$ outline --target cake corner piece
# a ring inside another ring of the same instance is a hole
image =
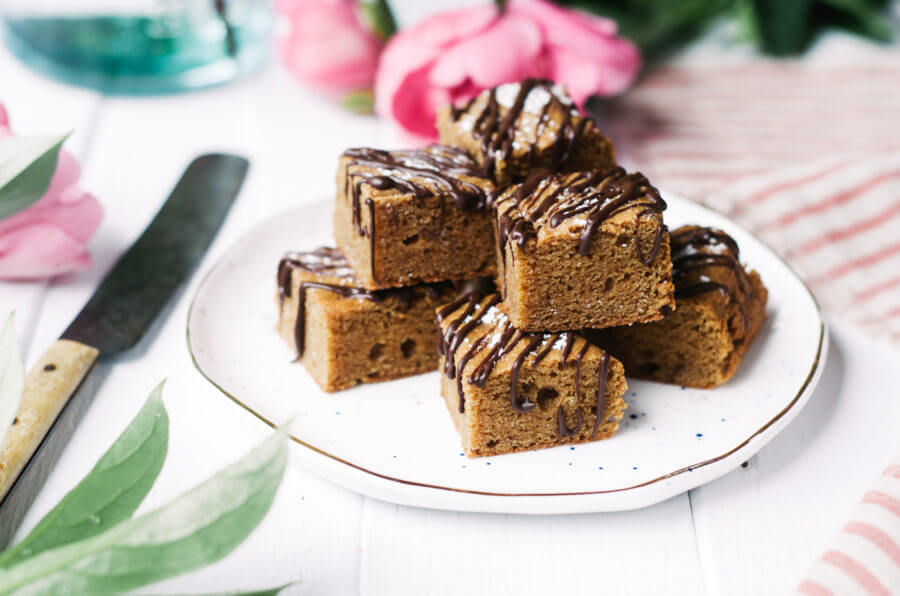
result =
[[[733,238],[723,231],[714,228],[691,225],[672,230],[671,239],[676,308],[666,319],[649,324],[603,330],[596,339],[622,360],[629,375],[665,383],[701,388],[713,388],[728,382],[736,372],[765,321],[768,292],[757,272],[746,268],[741,264],[739,247]]]
[[[323,247],[312,251],[288,253],[278,264],[276,302],[279,314],[277,330],[318,385],[326,392],[335,392],[362,383],[377,382],[432,371],[438,366],[434,345],[437,334],[433,319],[434,309],[456,296],[452,283],[420,284],[412,287],[381,290],[368,290],[360,286],[342,253],[335,248]]]
[[[433,145],[421,149],[390,151],[366,148],[347,149],[339,159],[334,224],[334,240],[346,256],[360,284],[369,289],[406,286],[418,283],[470,278],[495,274],[495,267],[490,214],[487,208],[487,196],[494,189],[491,181],[481,175],[477,165],[467,153],[455,148]]]
[[[470,457],[490,456],[609,438],[614,434],[627,406],[623,398],[627,388],[623,368],[620,362],[576,332],[554,333],[527,333],[516,329],[499,307],[500,297],[496,294],[469,293],[438,310],[441,392],[460,437],[464,451]]]
[[[523,179],[537,169],[575,171],[615,165],[615,152],[612,143],[601,132],[596,122],[588,116],[581,114],[563,87],[541,79],[527,79],[516,83],[508,83],[483,91],[463,106],[446,105],[439,108],[436,121],[441,143],[462,148],[475,157],[485,173],[501,186]]]
[[[666,206],[659,193],[641,173],[626,173],[620,166],[603,170],[532,176],[522,184],[508,188],[493,200],[497,241],[498,283],[504,298],[504,306],[517,327],[526,331],[600,328],[660,320],[674,305],[668,232],[663,222],[662,213]]]

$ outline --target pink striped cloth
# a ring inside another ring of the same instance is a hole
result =
[[[794,61],[743,60],[738,63],[703,63],[696,54],[651,72],[603,116],[625,166],[643,171],[658,187],[707,204],[741,223],[785,257],[808,283],[826,309],[900,348],[900,49],[846,48],[846,41],[835,50]],[[838,537],[813,568],[797,592],[815,596],[853,594],[900,595],[900,458],[865,496]]]
[[[797,593],[812,596],[855,595],[887,596],[900,594],[900,459],[885,470],[875,485],[868,490],[854,510],[850,518],[828,549],[815,564],[797,589]]]
[[[603,116],[625,165],[643,171],[660,188],[707,204],[738,221],[783,255],[810,285],[825,308],[900,348],[900,50],[874,49],[868,53],[831,52],[830,58],[789,61],[752,60],[730,65],[703,64],[689,58],[651,72]]]

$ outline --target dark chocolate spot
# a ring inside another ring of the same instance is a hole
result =
[[[383,356],[384,352],[385,345],[382,343],[376,343],[371,347],[369,354],[369,360],[377,360]]]

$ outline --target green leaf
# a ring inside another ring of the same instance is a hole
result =
[[[397,31],[397,27],[395,19],[388,3],[386,0],[360,0],[359,5],[360,14],[364,20],[381,40],[386,41]]]
[[[812,20],[813,0],[753,0],[754,12],[756,19],[756,30],[758,34],[758,42],[762,50],[770,54],[782,56],[800,53],[805,49],[812,37]]]
[[[56,170],[60,148],[71,133],[58,137],[7,137],[0,139],[0,220],[25,209],[40,199],[46,192]]]
[[[712,23],[730,10],[735,0],[560,0],[559,3],[598,14],[616,21],[621,34],[636,43],[648,60],[658,58],[696,38]]]
[[[39,553],[99,534],[131,516],[146,496],[160,472],[167,453],[168,431],[168,419],[161,397],[162,383],[153,390],[140,412],[84,479],[62,499],[60,503],[44,517],[23,541],[0,555],[0,566],[7,567]]]
[[[0,333],[0,450],[3,446],[6,433],[14,420],[20,404],[24,385],[24,379],[25,375],[16,333],[14,314],[10,314]]]
[[[884,7],[878,2],[869,2],[857,0],[820,0],[822,4],[849,17],[852,22],[845,25],[849,28],[858,30],[860,34],[883,42],[890,41],[894,35],[894,26],[890,18],[885,12]]]
[[[349,111],[360,114],[370,114],[373,112],[374,100],[374,95],[372,90],[360,90],[347,93],[341,99],[341,106]]]
[[[44,552],[8,568],[0,577],[0,594],[48,594],[67,593],[104,594],[124,591],[182,574],[217,561],[237,547],[258,524],[270,507],[284,472],[287,458],[286,428],[281,428],[242,459],[163,507],[135,519],[122,522],[103,533],[84,540]]]

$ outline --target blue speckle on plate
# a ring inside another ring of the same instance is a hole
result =
[[[632,396],[637,396],[637,392],[636,391],[632,391]]]
[[[568,465],[571,466],[574,464],[571,462],[569,462]]]
[[[603,470],[603,466],[599,466],[598,468],[599,470]]]
[[[486,462],[486,465],[491,465],[491,462]]]
[[[703,434],[701,433],[696,433],[696,437],[701,438],[703,437]]]
[[[464,456],[464,452],[462,452],[461,451],[460,456]]]
[[[682,385],[681,390],[686,390],[686,388],[687,387],[683,386]]]
[[[633,419],[637,419],[638,417],[638,415],[636,414],[630,414],[630,418]]]
[[[340,415],[340,411],[338,411],[337,410],[336,415]]]
[[[570,450],[574,451],[575,449],[575,447],[574,446],[570,446]]]
[[[393,455],[393,458],[396,459],[397,457],[397,455]]]
[[[656,429],[655,425],[654,427],[651,427],[651,430],[655,431]]]
[[[633,470],[637,470],[638,469],[637,466],[633,466]]]
[[[724,422],[726,421],[726,418],[722,418],[721,421]]]

